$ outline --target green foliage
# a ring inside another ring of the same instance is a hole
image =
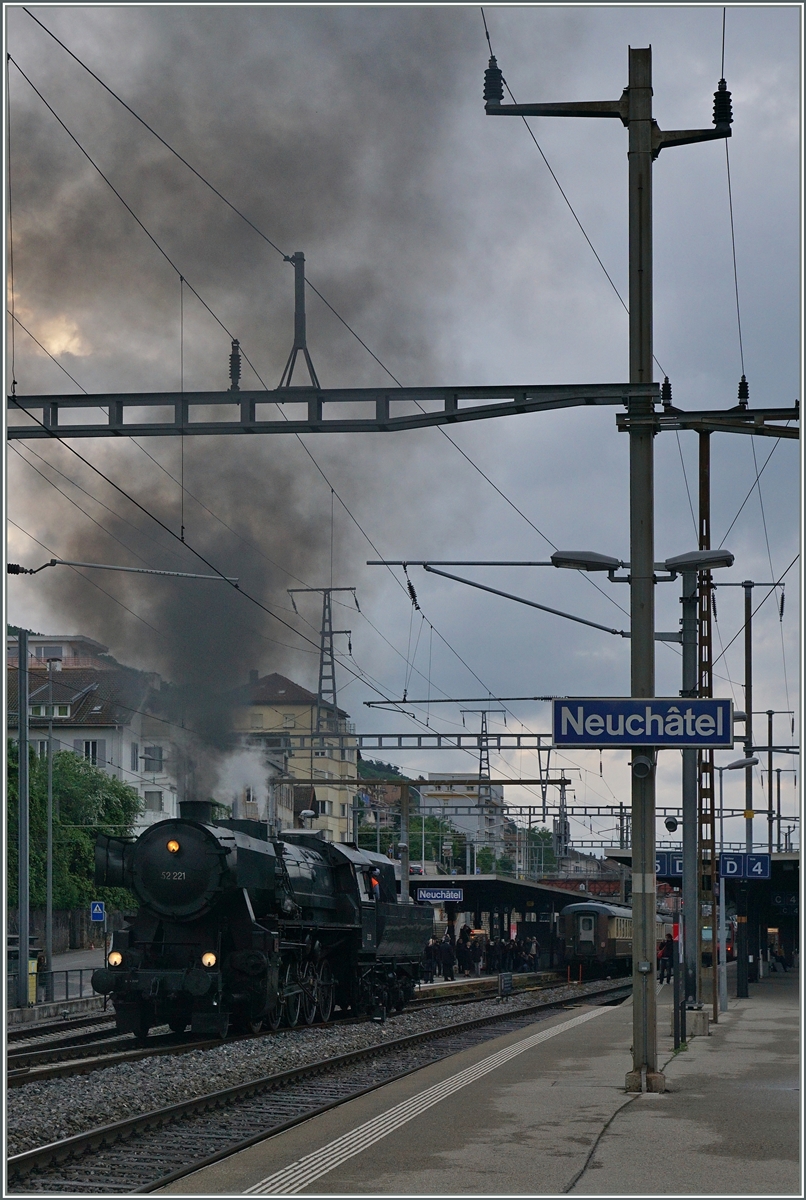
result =
[[[477,849],[476,860],[476,865],[478,870],[483,874],[492,874],[494,866],[494,857],[492,849],[488,846],[484,846]]]
[[[377,760],[359,758],[357,766],[359,778],[368,780],[393,777],[403,780],[410,778],[402,773],[397,766]]]
[[[141,810],[140,800],[135,790],[71,752],[63,751],[53,756],[53,909],[70,909],[87,905],[93,899],[104,900],[111,909],[136,907],[134,899],[126,889],[97,888],[93,885],[95,836],[98,831],[122,837],[131,833],[134,819]],[[47,763],[31,752],[29,769],[30,899],[32,909],[44,909],[46,900],[47,795]],[[8,880],[7,903],[12,909],[18,905],[18,748],[16,742],[8,742],[8,786],[7,790]]]

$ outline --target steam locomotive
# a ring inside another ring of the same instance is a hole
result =
[[[99,835],[95,852],[95,882],[100,885],[129,887],[141,905],[126,929],[114,933],[106,964],[92,974],[93,989],[112,998],[118,1030],[144,1039],[152,1026],[167,1023],[172,1030],[225,1036],[230,1028],[242,1033],[329,1018],[335,1006],[344,1012],[376,1015],[402,1008],[411,998],[420,973],[423,950],[434,928],[432,907],[398,903],[393,862],[382,856],[324,840],[320,832],[292,830],[270,839],[266,825],[254,820],[215,820],[210,802],[182,801],[179,817],[153,824],[135,840]]]

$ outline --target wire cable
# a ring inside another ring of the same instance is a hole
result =
[[[145,128],[167,149],[238,216],[242,219],[268,244],[285,259],[289,258],[273,241],[160,135],[50,30],[27,9],[23,10],[79,65],[85,70]],[[520,517],[551,546],[556,549],[554,544],[492,480],[478,465],[447,433],[441,426],[439,431],[473,468]],[[306,275],[306,283],[329,310],[359,343],[397,386],[402,387],[402,383],[370,348],[342,316],[337,311]],[[618,603],[586,575],[587,582],[624,613],[625,611]],[[263,386],[268,389],[246,354],[242,349],[243,356],[252,369]],[[421,405],[417,404],[420,411],[424,411]]]

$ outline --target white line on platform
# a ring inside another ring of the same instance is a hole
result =
[[[537,1045],[609,1011],[606,1007],[598,1007],[550,1028],[530,1036],[503,1049],[394,1107],[245,1190],[244,1195],[289,1195],[296,1194],[344,1162],[367,1149],[436,1104]]]

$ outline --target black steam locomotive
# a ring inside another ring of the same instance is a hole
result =
[[[393,862],[381,856],[358,850],[354,845],[325,842],[318,832],[293,830],[270,840],[266,826],[253,820],[214,820],[211,803],[187,800],[180,804],[180,817],[153,824],[134,841],[100,835],[96,844],[96,884],[129,887],[141,904],[128,929],[115,932],[106,965],[92,974],[94,990],[112,996],[118,1029],[145,1038],[151,1026],[167,1023],[174,1032],[190,1031],[225,1036],[230,1027],[241,1033],[330,1018],[333,1009],[376,1015],[405,1006],[419,977],[423,951],[434,926],[431,906],[398,903]]]

